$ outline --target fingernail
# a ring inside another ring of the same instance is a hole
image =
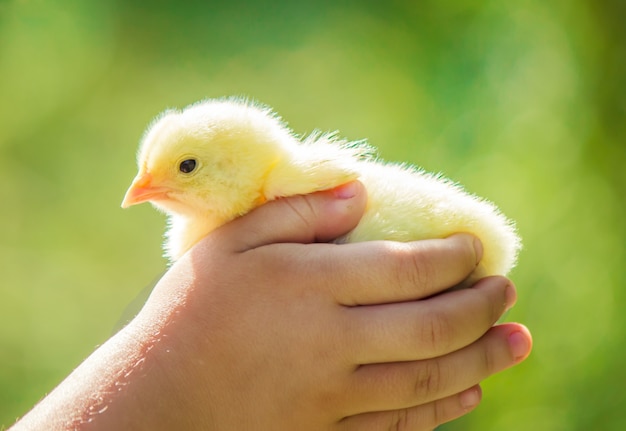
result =
[[[480,403],[481,395],[481,390],[479,386],[467,390],[460,394],[460,403],[463,408],[467,410],[473,408]]]
[[[354,197],[357,193],[357,186],[356,182],[352,181],[348,183],[340,186],[333,189],[333,192],[336,198],[341,199],[349,199]]]
[[[515,287],[510,283],[508,284],[507,284],[505,292],[506,310],[508,310],[514,306],[517,300],[517,295]]]
[[[476,260],[476,264],[478,264],[481,260],[483,256],[483,249],[482,242],[476,237],[474,237],[474,239],[473,243],[475,252]]]
[[[515,360],[523,359],[528,354],[530,347],[527,337],[519,331],[515,331],[509,335],[508,340],[509,345],[511,353]]]

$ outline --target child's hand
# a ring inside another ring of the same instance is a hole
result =
[[[472,288],[436,294],[462,281],[475,267],[481,252],[472,237],[460,234],[447,239],[408,243],[376,242],[339,245],[313,242],[329,240],[355,227],[366,203],[365,191],[358,182],[337,192],[330,191],[272,202],[214,231],[181,259],[164,276],[135,320],[87,359],[66,381],[24,420],[50,430],[62,420],[78,429],[291,430],[428,430],[468,412],[480,402],[479,381],[521,361],[530,353],[530,334],[519,324],[492,325],[515,300],[515,290],[508,280],[499,276],[481,280]]]

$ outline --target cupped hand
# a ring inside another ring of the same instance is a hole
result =
[[[444,239],[399,243],[381,241],[338,245],[326,242],[349,231],[357,224],[366,203],[366,193],[358,181],[335,190],[273,201],[213,232],[176,263],[161,280],[137,318],[93,354],[21,423],[54,423],[63,420],[76,429],[293,430],[428,430],[473,410],[481,399],[479,381],[524,360],[531,350],[530,333],[520,324],[493,325],[515,301],[515,287],[506,277],[486,277],[470,289],[447,290],[464,280],[474,269],[481,256],[480,241],[463,233]]]
[[[410,243],[377,242],[339,245],[322,243],[346,232],[357,223],[365,203],[365,192],[357,182],[338,190],[272,202],[210,235],[172,268],[155,291],[142,319],[149,322],[160,321],[152,357],[157,368],[171,370],[179,397],[175,410],[182,414],[176,421],[189,420],[203,429],[307,430],[396,429],[395,423],[410,429],[429,429],[468,412],[480,402],[479,381],[524,359],[530,347],[529,333],[520,325],[509,324],[491,327],[516,298],[512,282],[502,277],[485,278],[472,288],[433,295],[459,283],[473,271],[481,255],[480,243],[468,235]],[[511,349],[510,336],[515,333],[524,346]]]

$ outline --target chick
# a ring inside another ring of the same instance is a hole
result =
[[[138,154],[138,173],[124,197],[122,208],[147,201],[169,216],[165,245],[165,255],[174,262],[212,230],[270,200],[332,188],[358,178],[364,184],[368,193],[367,209],[357,227],[335,242],[339,243],[379,240],[409,241],[432,238],[443,238],[457,232],[469,232],[481,238],[484,250],[482,260],[471,279],[489,275],[506,275],[514,265],[521,244],[513,224],[491,203],[465,192],[461,187],[444,178],[407,165],[384,163],[375,159],[372,148],[362,141],[350,142],[340,139],[334,134],[314,133],[300,140],[270,108],[242,99],[203,100],[182,110],[166,110],[154,120],[145,133]]]

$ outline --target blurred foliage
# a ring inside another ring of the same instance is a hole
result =
[[[500,205],[517,222],[526,246],[513,276],[519,289],[519,302],[506,318],[526,323],[534,333],[535,349],[529,361],[484,382],[484,402],[474,413],[441,428],[448,430],[626,430],[624,376],[626,317],[620,315],[626,276],[625,254],[626,132],[626,31],[623,2],[602,0],[540,1],[415,1],[221,2],[33,0],[0,1],[0,259],[3,268],[0,289],[0,425],[9,426],[109,336],[126,305],[166,267],[160,251],[163,218],[147,206],[123,212],[118,205],[133,174],[136,145],[147,122],[166,106],[183,106],[204,97],[244,94],[273,106],[297,132],[338,129],[348,139],[368,138],[386,159],[407,161],[447,175]]]

